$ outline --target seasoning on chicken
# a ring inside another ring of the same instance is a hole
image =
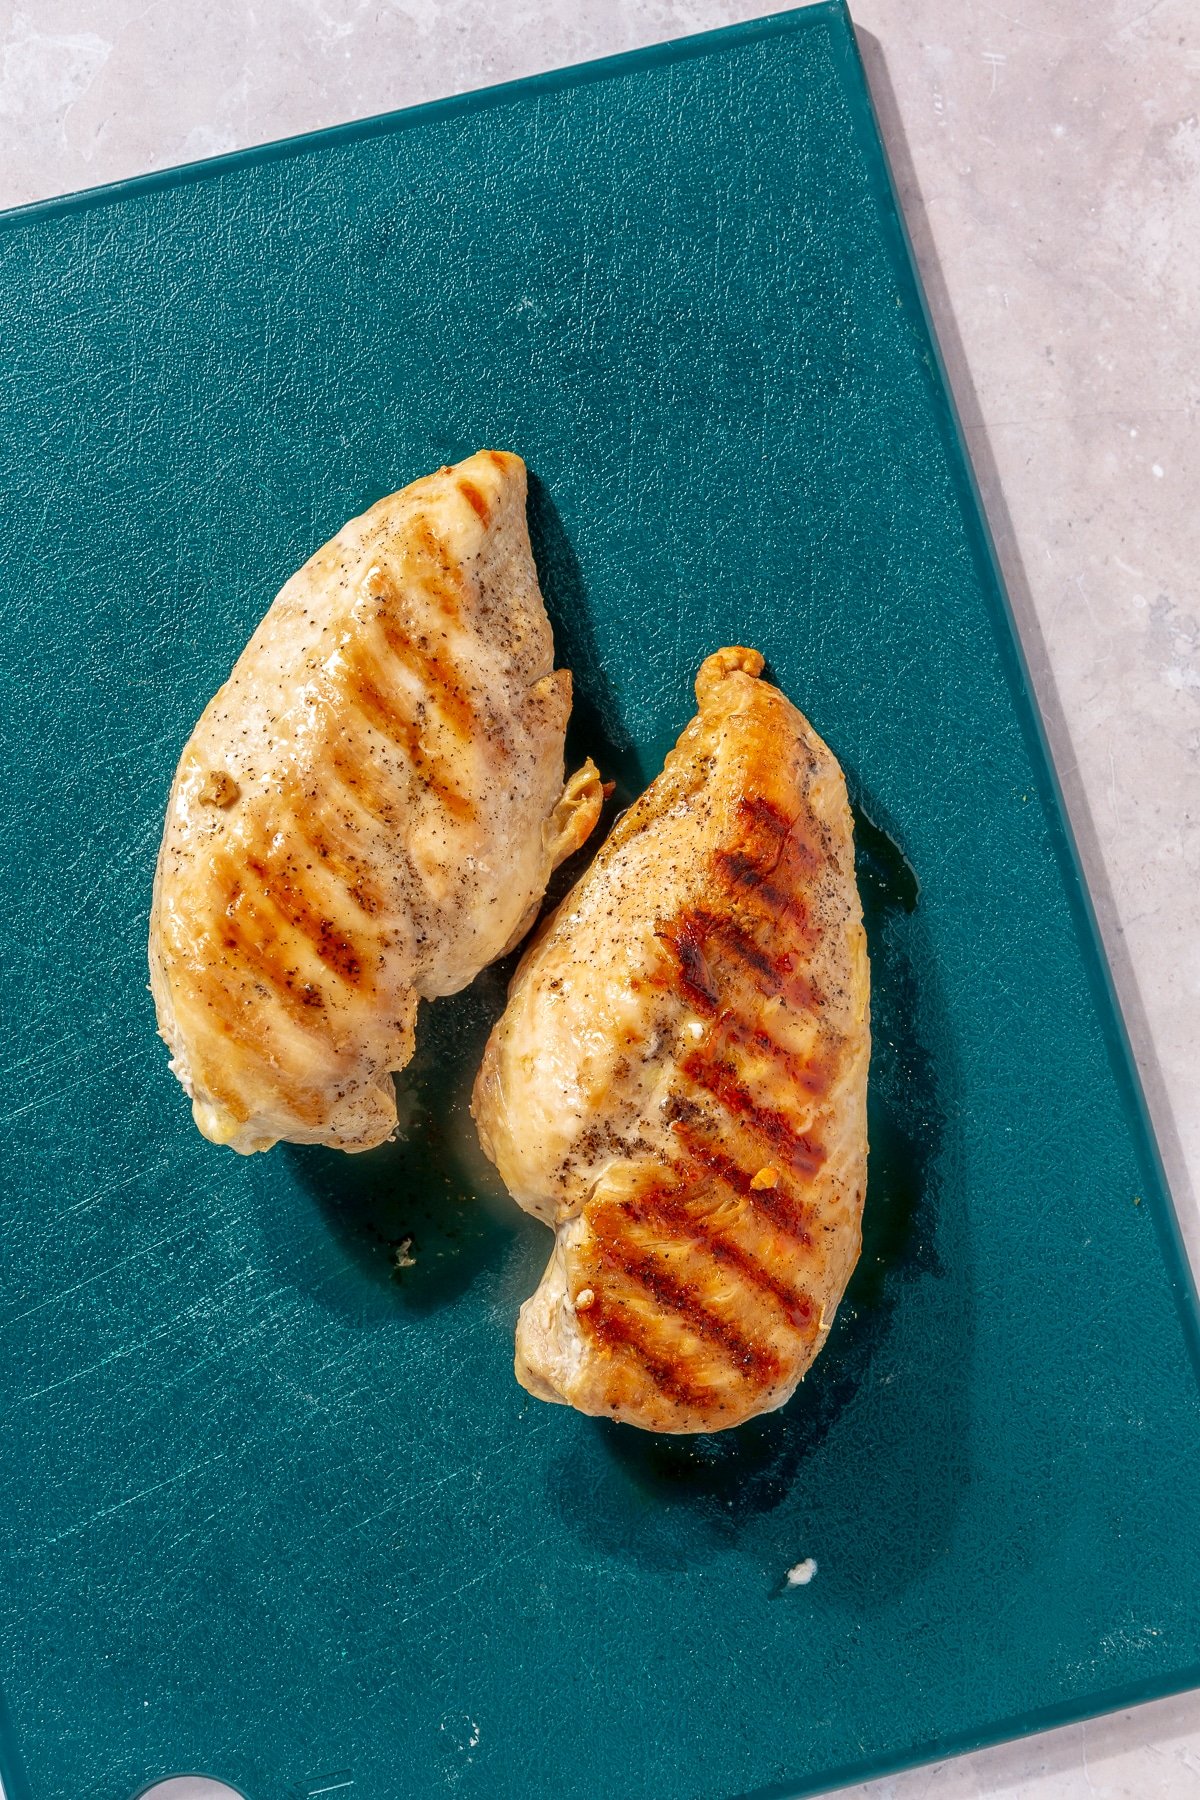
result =
[[[796,708],[760,675],[764,660],[755,650],[727,648],[706,659],[695,683],[700,707],[656,781],[622,819],[519,966],[476,1084],[473,1107],[482,1143],[518,1203],[556,1227],[556,1245],[539,1289],[520,1311],[516,1357],[517,1376],[533,1394],[659,1432],[717,1431],[784,1404],[822,1346],[858,1254],[865,1183],[869,974],[845,781],[832,753]]]
[[[160,1029],[203,1135],[248,1154],[284,1139],[362,1151],[390,1136],[398,1118],[392,1076],[411,1059],[418,999],[452,994],[522,938],[537,913],[551,869],[586,838],[601,810],[600,779],[589,761],[564,787],[563,745],[572,696],[570,671],[553,669],[553,641],[532,558],[525,515],[526,468],[516,455],[486,450],[388,497],[348,524],[287,582],[184,748],[171,794],[154,888],[149,960]]]

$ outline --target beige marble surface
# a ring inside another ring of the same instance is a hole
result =
[[[974,453],[1192,1252],[1200,1247],[1200,768],[1200,520],[1196,423],[1200,359],[1200,10],[1195,0],[1016,0],[857,0],[855,11],[916,246]],[[31,0],[0,11],[0,206],[21,202],[764,13],[749,0],[200,0]],[[1187,1696],[851,1790],[861,1800],[959,1800],[985,1795],[1024,1800],[1178,1800],[1200,1793],[1200,1695]],[[201,1786],[172,1800],[202,1800]]]

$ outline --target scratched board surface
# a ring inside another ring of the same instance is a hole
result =
[[[295,1796],[784,1795],[1195,1682],[1200,1661],[1200,1431],[1192,1302],[1159,1174],[905,246],[847,17],[829,6],[12,216],[0,231],[4,504],[5,1186],[0,1252],[0,1677],[8,1800],[124,1800],[157,1776],[208,1770],[257,1800]],[[561,651],[580,693],[571,750],[590,749],[626,797],[651,776],[690,711],[695,666],[718,643],[753,641],[843,759],[854,794],[876,990],[867,1247],[825,1354],[790,1407],[725,1439],[659,1440],[533,1402],[511,1377],[513,1319],[539,1276],[549,1237],[500,1195],[479,1159],[463,1104],[506,971],[425,1014],[402,1142],[358,1160],[284,1148],[244,1161],[199,1139],[155,1035],[143,957],[153,860],[173,765],[190,726],[286,575],[353,512],[481,443],[518,448],[532,468],[531,528]],[[784,1572],[811,1556],[814,1580],[787,1590]]]

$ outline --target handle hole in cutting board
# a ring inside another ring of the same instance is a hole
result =
[[[139,1790],[132,1800],[245,1800],[245,1796],[238,1790],[226,1783],[207,1776],[195,1775],[182,1775],[155,1782],[149,1787]]]

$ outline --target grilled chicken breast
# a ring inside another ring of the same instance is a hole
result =
[[[533,1394],[659,1432],[717,1431],[785,1403],[822,1345],[859,1251],[867,1156],[868,967],[845,782],[835,757],[800,713],[760,676],[762,656],[731,647],[705,661],[695,684],[700,707],[657,779],[623,818],[520,965],[476,1083],[473,1108],[482,1143],[517,1202],[556,1227],[556,1244],[541,1285],[519,1314],[516,1374]]]
[[[572,696],[570,671],[553,669],[553,644],[532,558],[525,516],[526,471],[518,456],[487,450],[391,495],[348,524],[285,585],[185,747],[170,796],[151,909],[150,968],[159,1026],[203,1134],[246,1153],[285,1139],[361,1151],[386,1139],[397,1124],[393,1076],[412,1056],[417,1000],[456,992],[529,929],[553,867],[584,840],[601,810],[600,780],[590,762],[563,788],[563,741]]]

